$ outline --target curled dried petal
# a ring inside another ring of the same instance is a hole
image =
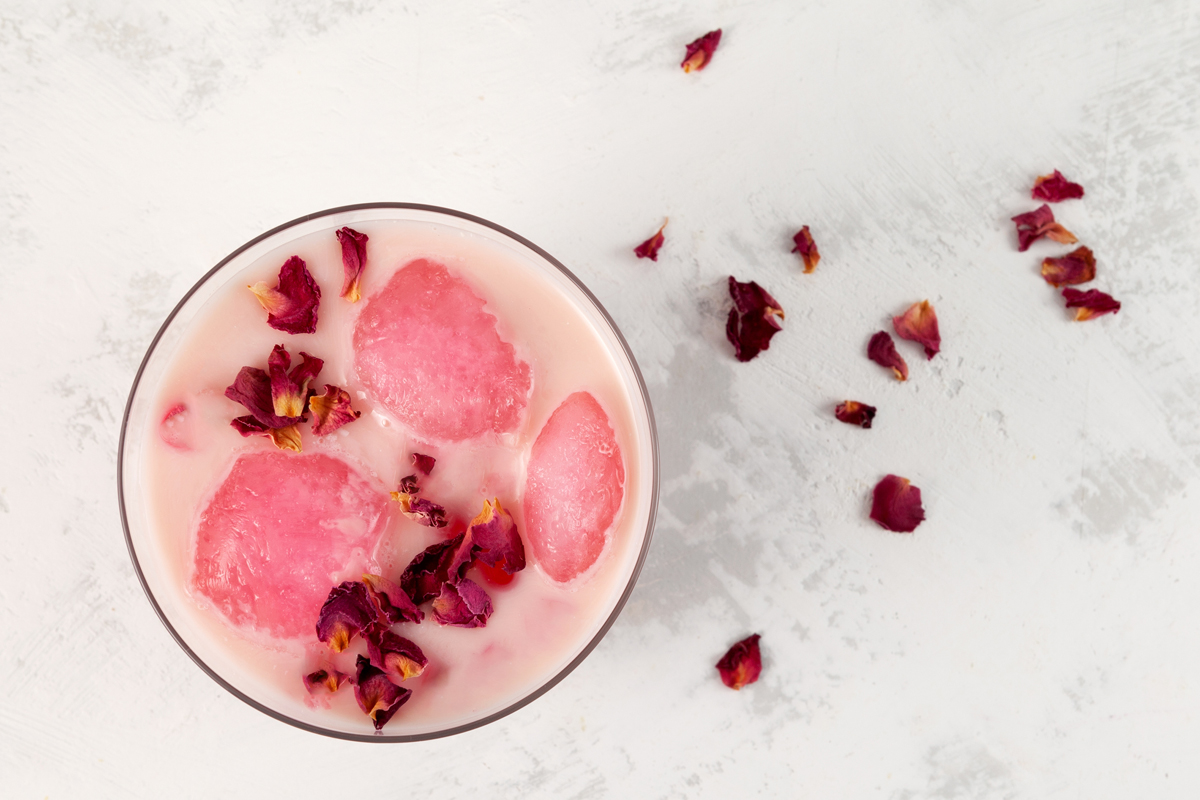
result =
[[[687,45],[684,61],[680,64],[684,71],[688,73],[704,69],[711,60],[721,38],[722,32],[720,28],[703,35]]]
[[[418,453],[413,453],[412,458],[413,464],[418,471],[427,476],[430,475],[436,463],[436,459],[430,456]]]
[[[313,396],[309,401],[309,407],[314,416],[313,432],[318,435],[326,435],[359,418],[362,413],[351,408],[351,398],[348,392],[336,386],[325,384],[325,395]]]
[[[875,407],[855,401],[846,400],[835,407],[835,415],[838,420],[848,424],[855,425],[868,429],[872,427],[872,423],[877,411]]]
[[[924,510],[922,506],[920,489],[912,485],[909,480],[889,473],[874,487],[872,508],[869,516],[882,527],[891,531],[908,533],[913,531],[925,518]]]
[[[341,246],[344,271],[344,280],[340,296],[352,303],[356,303],[360,298],[359,282],[361,274],[366,262],[366,245],[369,237],[348,227],[344,227],[336,231],[336,236]]]
[[[885,331],[880,331],[873,335],[868,344],[867,355],[872,361],[885,367],[891,368],[896,378],[901,381],[906,381],[908,376],[908,368],[906,363],[896,350],[892,337]]]
[[[1045,236],[1059,243],[1070,244],[1077,242],[1075,235],[1056,222],[1052,211],[1048,205],[1044,204],[1033,211],[1015,216],[1011,219],[1015,223],[1018,237],[1019,251],[1023,252],[1029,248],[1034,241]]]
[[[1066,302],[1066,307],[1076,309],[1075,321],[1086,321],[1106,314],[1119,312],[1122,304],[1109,295],[1094,289],[1083,291],[1070,288],[1062,289],[1062,295]]]
[[[936,312],[927,300],[914,304],[901,315],[893,318],[893,328],[899,337],[922,344],[929,360],[940,351],[940,337]]]
[[[808,274],[814,271],[820,260],[820,253],[807,225],[792,237],[796,247],[790,252],[799,253],[804,263],[804,273]]]
[[[433,618],[442,625],[468,628],[485,627],[492,612],[492,605],[489,597],[485,591],[470,579],[464,578],[455,583],[447,582],[442,584],[440,594],[433,600]]]
[[[376,574],[363,574],[363,581],[368,595],[377,609],[381,622],[377,627],[385,627],[392,624],[403,622],[421,623],[425,615],[416,605],[401,586]]]
[[[475,548],[474,559],[490,567],[499,567],[510,575],[525,568],[525,556],[523,544],[512,515],[502,507],[499,500],[496,498],[491,501],[485,501],[482,511],[471,523],[463,540]]]
[[[304,676],[304,682],[309,693],[315,695],[321,693],[335,693],[349,676],[331,667],[323,667]]]
[[[729,276],[729,291],[734,303],[728,318],[726,332],[728,340],[734,345],[737,360],[747,362],[769,347],[770,338],[782,328],[781,321],[784,317],[784,312],[778,302],[755,282],[742,283]]]
[[[1067,199],[1074,199],[1081,198],[1084,194],[1083,187],[1079,184],[1070,182],[1057,169],[1051,174],[1037,177],[1031,195],[1033,199],[1040,199],[1049,202],[1057,202]]]
[[[417,475],[413,474],[404,477],[399,481],[398,494],[414,494],[419,493],[420,489],[418,483]]]
[[[301,439],[298,424],[306,419],[305,412],[309,394],[308,384],[323,367],[322,360],[301,352],[302,362],[289,373],[290,357],[285,348],[277,344],[268,359],[269,373],[255,367],[242,367],[233,384],[226,388],[225,396],[245,406],[252,414],[234,419],[230,424],[244,436],[268,434],[278,448],[301,452]]]
[[[386,630],[379,635],[370,637],[368,641],[368,650],[371,661],[383,671],[391,681],[398,684],[410,678],[420,677],[428,662],[420,647],[411,641]]]
[[[658,251],[665,242],[664,231],[667,221],[665,221],[655,234],[635,248],[634,253],[639,259],[644,258],[649,258],[656,263]]]
[[[761,672],[761,655],[759,645],[760,635],[754,634],[733,645],[725,655],[717,662],[716,667],[724,684],[737,691],[745,685],[758,681]]]
[[[371,665],[369,659],[359,655],[356,662],[355,695],[360,708],[371,718],[377,731],[383,728],[396,712],[411,696],[411,690],[395,685],[383,671]]]
[[[1064,256],[1057,258],[1045,258],[1042,264],[1041,273],[1046,282],[1057,288],[1064,286],[1081,284],[1093,280],[1095,276],[1096,266],[1095,258],[1089,247],[1082,246]]]
[[[405,594],[409,596],[414,604],[419,605],[435,597],[440,593],[442,584],[449,580],[458,581],[467,567],[462,565],[452,576],[450,567],[464,539],[465,533],[461,533],[453,538],[431,545],[415,557],[406,568],[400,579],[400,585]]]
[[[322,360],[301,351],[302,363],[289,373],[290,356],[282,345],[276,345],[268,359],[268,367],[273,411],[277,417],[295,420],[303,415],[309,394],[308,388],[311,381],[320,371],[323,365]]]
[[[408,492],[402,491],[391,492],[392,498],[398,502],[405,516],[427,527],[439,528],[445,527],[447,523],[445,510],[442,506]]]
[[[297,453],[302,452],[302,443],[300,430],[298,425],[293,425],[285,428],[273,428],[267,431],[267,434],[278,449],[291,451]]]
[[[316,329],[320,289],[301,258],[292,255],[282,266],[276,287],[270,288],[264,280],[248,287],[254,294],[268,314],[268,323],[272,328],[292,334],[313,333]]]
[[[319,612],[316,628],[318,640],[327,644],[335,652],[343,652],[355,635],[362,635],[379,624],[379,613],[364,583],[347,581],[333,588]]]

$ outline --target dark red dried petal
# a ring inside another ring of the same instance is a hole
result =
[[[500,567],[509,575],[524,569],[526,563],[523,544],[513,517],[504,509],[497,498],[491,501],[485,500],[483,510],[471,523],[466,532],[464,542],[472,547],[474,560],[491,567]]]
[[[1057,169],[1052,174],[1039,176],[1035,181],[1031,194],[1033,199],[1040,199],[1049,202],[1057,202],[1067,199],[1074,199],[1081,198],[1084,194],[1083,186],[1068,181]]]
[[[438,597],[433,600],[433,618],[442,625],[469,628],[484,627],[492,612],[492,605],[489,597],[483,589],[469,579],[464,578],[456,583],[444,582]]]
[[[369,659],[359,655],[356,662],[355,695],[360,708],[371,718],[377,731],[383,728],[396,712],[411,696],[411,690],[398,686],[391,681],[383,671],[371,665]]]
[[[290,420],[292,424],[304,414],[309,395],[309,385],[322,368],[323,361],[304,352],[300,353],[302,359],[301,363],[289,373],[290,356],[282,345],[276,345],[268,359],[268,370],[273,410],[276,416]]]
[[[804,264],[804,273],[808,274],[814,271],[820,260],[820,253],[807,225],[805,225],[793,238],[795,246],[791,252],[800,254]]]
[[[901,315],[893,318],[893,327],[897,335],[905,339],[919,343],[923,346],[928,360],[940,351],[940,337],[936,312],[927,300],[914,304]]]
[[[398,488],[398,493],[407,494],[415,494],[420,491],[417,476],[415,474],[406,476],[400,480]]]
[[[442,584],[452,578],[456,580],[461,579],[461,572],[451,576],[449,570],[450,565],[464,539],[465,533],[430,546],[415,557],[406,568],[400,579],[400,587],[410,597],[414,604],[419,605],[435,597],[440,593]],[[465,567],[460,571],[465,572]]]
[[[387,630],[368,639],[368,650],[372,663],[380,668],[393,683],[400,683],[410,678],[420,677],[428,662],[420,647],[411,641]]]
[[[892,370],[898,380],[903,381],[907,380],[908,374],[908,368],[906,363],[896,350],[892,337],[885,331],[880,331],[873,335],[868,344],[867,355],[874,362]]]
[[[316,329],[320,289],[301,258],[292,255],[281,268],[277,286],[271,289],[264,280],[249,287],[264,309],[268,311],[268,323],[272,328],[292,334],[313,333]]]
[[[657,262],[657,255],[665,240],[664,231],[667,222],[665,221],[655,234],[635,248],[634,252],[639,259],[644,258],[649,258],[653,261]]]
[[[720,28],[703,35],[687,45],[685,57],[681,64],[684,71],[688,73],[704,69],[711,60],[721,38],[722,32]]]
[[[1082,246],[1064,256],[1057,258],[1045,258],[1042,264],[1041,273],[1046,282],[1057,288],[1064,286],[1081,284],[1093,280],[1095,276],[1096,264],[1094,255],[1088,247]]]
[[[835,409],[835,415],[838,420],[848,424],[860,426],[865,429],[870,429],[877,410],[874,406],[849,400],[837,405]]]
[[[379,575],[364,574],[363,579],[368,595],[376,607],[384,626],[402,622],[420,623],[425,615],[399,585],[388,580]]]
[[[408,518],[428,527],[441,528],[447,525],[445,508],[424,498],[419,498],[415,494],[403,491],[391,492],[391,497],[400,504],[401,510]]]
[[[226,388],[225,397],[241,404],[250,412],[250,416],[263,432],[271,428],[282,428],[296,423],[296,418],[275,415],[270,378],[264,370],[252,367],[242,367],[233,384]],[[242,435],[250,435],[244,431]]]
[[[1048,205],[1044,204],[1033,211],[1015,216],[1011,219],[1016,225],[1019,245],[1018,249],[1022,252],[1028,249],[1034,241],[1045,236],[1059,243],[1070,244],[1077,242],[1075,235],[1056,222],[1052,211]]]
[[[309,694],[331,693],[336,692],[349,676],[331,667],[324,667],[304,676],[304,682]]]
[[[427,476],[430,475],[436,463],[436,459],[430,456],[418,453],[413,453],[412,458],[413,464],[418,471]]]
[[[1094,289],[1083,291],[1070,288],[1062,289],[1062,295],[1066,302],[1066,308],[1076,308],[1076,321],[1086,321],[1106,314],[1119,312],[1122,304],[1109,295]]]
[[[333,588],[319,612],[316,628],[318,640],[327,644],[335,653],[344,651],[354,636],[363,634],[379,624],[379,613],[364,583],[347,581]]]
[[[725,655],[717,662],[716,667],[724,684],[735,690],[739,690],[744,686],[757,681],[761,673],[761,657],[759,645],[760,635],[754,634],[733,645]]]
[[[309,401],[309,407],[314,416],[313,432],[318,435],[326,435],[359,418],[362,413],[351,408],[351,398],[348,392],[336,386],[325,384],[325,395],[313,396]]]
[[[742,283],[729,276],[729,291],[734,304],[727,321],[727,338],[734,346],[737,360],[747,362],[769,347],[770,338],[782,328],[780,321],[785,317],[779,302],[755,282]]]
[[[336,236],[341,246],[344,271],[344,281],[341,291],[340,296],[353,304],[360,299],[359,282],[361,274],[366,262],[366,245],[369,237],[348,227],[343,227],[336,232]]]
[[[869,516],[888,531],[911,533],[926,517],[922,506],[920,489],[912,485],[909,480],[889,473],[874,487],[872,508]]]

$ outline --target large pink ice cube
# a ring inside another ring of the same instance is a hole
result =
[[[592,395],[585,391],[568,396],[552,414],[535,441],[528,467],[524,500],[525,536],[537,562],[548,576],[559,582],[569,581],[588,569],[598,558],[606,545],[609,530],[622,503],[625,474],[621,453],[607,415]]]
[[[206,597],[234,623],[262,630],[278,637],[315,636],[316,617],[331,588],[344,578],[358,579],[385,528],[387,497],[344,461],[324,454],[296,454],[279,451],[259,451],[242,454],[202,513],[197,534],[193,589]]]
[[[484,301],[463,281],[438,263],[419,258],[396,272],[385,287],[366,302],[354,330],[355,363],[359,378],[380,402],[421,437],[453,441],[468,440],[487,432],[504,433],[518,428],[531,386],[530,365],[518,359],[513,346],[499,337],[495,317],[484,310]]]

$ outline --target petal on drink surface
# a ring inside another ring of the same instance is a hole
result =
[[[389,624],[404,622],[420,623],[425,616],[400,585],[374,574],[364,574],[362,579],[368,594],[382,617]]]
[[[388,630],[368,638],[368,650],[372,663],[381,669],[393,683],[400,683],[410,678],[420,677],[429,661],[417,644]]]
[[[343,652],[355,635],[364,635],[379,623],[378,611],[363,583],[346,581],[333,588],[319,613],[316,625],[317,638],[335,652]]]
[[[1095,289],[1082,291],[1071,288],[1062,289],[1062,294],[1067,308],[1072,308],[1076,309],[1075,321],[1086,321],[1106,314],[1119,312],[1121,303],[1108,294]]]
[[[835,417],[840,421],[867,429],[872,428],[872,422],[878,410],[874,407],[866,404],[848,400],[837,405],[835,409]]]
[[[397,711],[411,696],[411,690],[398,686],[391,681],[383,671],[371,665],[369,659],[359,655],[356,662],[357,668],[355,680],[355,695],[359,706],[372,720],[376,731],[381,730]]]
[[[418,471],[427,476],[430,475],[436,463],[436,459],[430,456],[415,452],[412,456],[412,461],[414,466]]]
[[[344,280],[340,296],[352,303],[356,303],[360,299],[359,280],[366,263],[366,247],[369,237],[348,227],[342,227],[335,234],[341,246],[344,271]]]
[[[885,331],[880,331],[873,335],[868,344],[867,353],[868,357],[877,364],[891,369],[898,381],[906,381],[908,376],[908,368],[906,363],[896,350],[892,337]]]
[[[914,304],[902,314],[892,318],[894,331],[902,338],[916,342],[923,346],[928,360],[940,351],[940,336],[936,312],[927,299]]]
[[[688,73],[702,70],[707,66],[720,42],[722,33],[720,28],[705,34],[687,45],[684,59],[681,63],[682,69]]]
[[[313,432],[318,435],[326,435],[359,418],[362,413],[351,408],[351,398],[348,392],[335,385],[325,384],[325,395],[314,395],[309,401],[309,407],[314,416]]]
[[[449,569],[464,539],[464,533],[430,546],[413,558],[401,576],[400,583],[402,590],[410,597],[414,604],[419,605],[438,596],[441,590],[442,584],[450,580],[458,581],[466,571],[467,565],[462,563],[452,576]]]
[[[882,527],[890,531],[906,533],[912,532],[926,517],[922,506],[920,489],[912,485],[908,479],[896,475],[888,474],[874,487],[872,508],[869,516]]]
[[[1082,246],[1062,257],[1044,259],[1042,264],[1041,273],[1045,281],[1056,288],[1089,282],[1094,279],[1096,272],[1096,260],[1090,248]]]
[[[716,665],[723,683],[730,688],[738,690],[744,686],[757,681],[761,673],[761,655],[759,645],[760,635],[754,634],[732,646]]]
[[[665,240],[664,232],[667,222],[665,221],[655,234],[635,248],[634,252],[639,259],[644,258],[648,258],[653,261],[657,262],[657,255]]]
[[[782,327],[780,320],[784,319],[784,312],[778,302],[756,282],[742,283],[729,276],[729,292],[734,304],[728,316],[726,332],[728,340],[734,345],[736,357],[743,362],[749,361],[769,347],[770,340]]]
[[[304,413],[308,399],[310,382],[320,371],[323,366],[323,361],[301,351],[302,363],[288,373],[291,357],[282,345],[276,345],[268,358],[268,373],[270,381],[273,412],[277,417],[295,420],[299,419]]]
[[[268,314],[268,324],[274,329],[293,334],[312,333],[316,330],[319,301],[321,292],[319,287],[308,270],[304,261],[297,256],[293,256],[285,262],[280,271],[277,285],[271,288],[264,280],[248,287]]]
[[[337,691],[349,676],[331,667],[323,667],[304,676],[304,683],[310,694],[333,693]]]
[[[1048,205],[1044,204],[1033,211],[1015,216],[1011,219],[1015,224],[1018,237],[1019,251],[1026,251],[1034,241],[1043,237],[1048,237],[1057,242],[1065,244],[1071,244],[1077,241],[1075,235],[1056,222],[1052,211]]]
[[[1081,198],[1084,194],[1083,187],[1079,184],[1068,181],[1057,168],[1052,174],[1037,177],[1031,195],[1033,199],[1039,199],[1049,202],[1057,202],[1067,199],[1074,199]]]
[[[483,510],[470,524],[464,539],[474,548],[473,559],[490,567],[500,568],[511,575],[525,568],[525,556],[524,547],[514,520],[510,513],[501,506],[499,498],[489,501],[485,500]]]
[[[439,624],[456,627],[472,628],[485,627],[493,609],[490,598],[482,588],[469,579],[464,578],[455,583],[444,582],[440,592],[433,602],[433,617]]]
[[[808,274],[813,272],[818,264],[821,256],[807,224],[792,238],[795,244],[792,252],[799,253],[804,264],[804,273]]]
[[[446,513],[444,507],[408,492],[402,491],[391,492],[391,497],[399,503],[402,513],[407,517],[427,527],[440,528],[447,526]]]

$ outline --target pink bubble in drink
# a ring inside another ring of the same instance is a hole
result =
[[[195,590],[209,599],[233,623],[267,632],[277,637],[313,636],[314,621],[333,584],[363,571],[386,525],[386,498],[343,460],[323,454],[296,454],[280,451],[257,451],[242,454],[201,515],[197,536],[192,583]]]
[[[354,329],[355,363],[360,379],[388,409],[420,436],[455,442],[474,438],[488,432],[507,433],[517,429],[528,400],[531,383],[530,365],[518,359],[513,346],[499,337],[495,317],[484,310],[484,302],[464,280],[451,274],[442,264],[418,258],[397,271],[385,287],[369,299]]]
[[[541,569],[555,581],[566,582],[585,572],[599,557],[605,546],[610,528],[622,503],[625,473],[620,451],[608,416],[589,392],[576,392],[565,399],[552,414],[534,443],[528,468],[524,507],[527,540]]]

